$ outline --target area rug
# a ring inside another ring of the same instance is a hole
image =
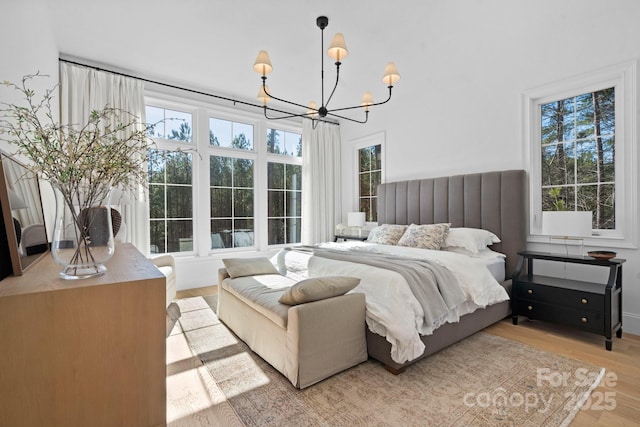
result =
[[[191,298],[178,301],[182,314],[179,322],[193,352],[201,360],[244,424],[248,426],[562,426],[569,425],[579,408],[599,382],[604,373],[602,369],[484,332],[480,332],[411,366],[403,373],[396,376],[386,371],[380,363],[370,360],[303,390],[296,390],[286,378],[255,354],[220,322],[215,315],[216,296]]]

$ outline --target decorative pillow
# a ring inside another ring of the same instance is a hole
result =
[[[443,247],[459,247],[464,248],[474,253],[478,253],[480,251],[485,249],[490,245],[501,242],[501,240],[493,233],[487,230],[472,228],[466,228],[450,228],[444,243]]]
[[[405,232],[408,226],[404,225],[384,224],[372,229],[368,236],[367,241],[371,243],[383,244],[392,245],[396,245]]]
[[[272,263],[265,257],[258,257],[256,258],[240,258],[224,259],[222,260],[228,273],[231,278],[268,274],[281,274]]]
[[[398,246],[403,246],[412,247],[435,250],[439,250],[445,240],[450,224],[448,223],[441,223],[437,224],[433,224],[421,225],[411,224],[407,229],[398,243]]]
[[[280,297],[279,302],[288,305],[295,305],[324,299],[342,295],[356,287],[360,283],[360,278],[337,276],[325,276],[306,279],[299,282],[291,287]]]

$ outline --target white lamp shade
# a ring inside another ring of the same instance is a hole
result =
[[[400,78],[397,68],[393,62],[389,62],[386,66],[384,71],[383,78],[383,82],[388,86],[393,86]]]
[[[339,62],[343,59],[348,55],[348,51],[346,45],[343,34],[341,33],[336,33],[333,39],[327,52],[328,56],[333,59],[337,62]]]
[[[364,106],[367,112],[369,110],[369,106],[373,104],[374,103],[372,93],[368,91],[363,95],[363,97],[361,103],[362,108]]]
[[[561,237],[592,237],[592,211],[542,211],[542,235]]]
[[[349,227],[363,227],[365,224],[365,213],[363,212],[349,212],[348,215],[348,220],[347,222]]]
[[[269,57],[267,51],[261,50],[258,54],[253,67],[254,71],[263,76],[272,72],[272,65]]]

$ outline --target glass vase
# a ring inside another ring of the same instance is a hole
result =
[[[115,249],[114,234],[112,224],[112,210],[109,205],[110,187],[103,185],[87,185],[77,186],[60,184],[54,186],[56,205],[56,212],[51,250],[53,259],[63,267],[60,276],[65,279],[79,279],[93,277],[104,273],[107,269],[105,263],[113,256]]]

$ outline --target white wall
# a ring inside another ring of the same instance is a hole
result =
[[[397,63],[402,78],[394,88],[394,95],[390,103],[372,111],[370,123],[364,126],[346,123],[341,126],[343,145],[343,204],[345,212],[355,207],[356,191],[352,177],[354,161],[351,141],[383,130],[386,134],[386,182],[391,181],[502,169],[528,168],[524,161],[521,97],[525,90],[619,63],[640,58],[640,2],[628,1],[577,0],[511,1],[488,0],[480,2],[460,1],[432,3],[434,13],[407,18],[407,44],[398,48],[415,50],[415,60],[422,64],[420,75],[403,73],[403,63]],[[635,249],[613,249],[628,262],[624,266],[624,330],[640,335],[640,253]],[[546,245],[531,245],[531,249],[550,250]]]

